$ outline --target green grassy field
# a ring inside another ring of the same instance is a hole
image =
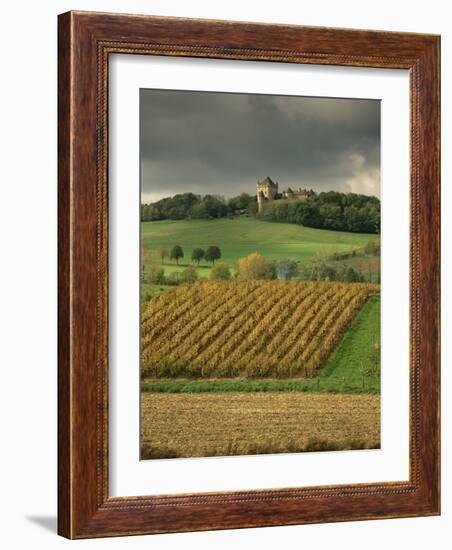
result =
[[[210,274],[211,268],[210,264],[201,263],[199,266],[195,263],[191,263],[191,261],[187,261],[184,259],[180,260],[178,265],[174,262],[170,262],[167,258],[163,265],[159,262],[151,262],[157,267],[162,267],[164,270],[166,276],[167,276],[174,272],[179,272],[188,267],[194,267],[196,270],[200,278],[208,278]],[[190,257],[191,255],[191,248],[190,250]]]
[[[166,285],[146,283],[141,283],[140,287],[141,295],[141,301],[143,302],[151,297],[155,297],[164,292],[168,292],[171,288],[175,287],[170,287]]]
[[[328,380],[329,384],[340,389],[347,385],[351,388],[359,388],[367,392],[380,392],[380,370],[374,366],[369,356],[374,346],[380,343],[380,294],[371,297],[356,316],[340,344],[332,354],[323,368],[320,375],[324,380]]]
[[[220,246],[223,261],[231,266],[238,258],[246,256],[253,252],[258,252],[270,260],[291,259],[302,264],[312,259],[316,253],[330,254],[364,246],[368,241],[378,239],[378,235],[352,233],[309,228],[294,224],[272,223],[245,217],[239,217],[232,219],[224,218],[212,220],[191,220],[148,222],[141,222],[141,242],[143,247],[149,250],[154,261],[158,262],[154,254],[159,247],[164,247],[170,250],[176,243],[183,247],[185,257],[179,261],[180,267],[165,265],[165,272],[169,273],[175,269],[183,269],[182,265],[191,264],[191,254],[194,247],[206,248],[210,245]],[[208,276],[210,269],[199,269],[199,276]],[[170,263],[167,257],[165,264]]]

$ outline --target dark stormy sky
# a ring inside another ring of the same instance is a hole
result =
[[[336,190],[380,196],[380,102],[375,100],[340,99],[158,90],[141,90],[141,182],[142,202],[152,202],[166,196],[189,191],[199,194],[216,194],[229,197],[243,192],[254,193],[257,180],[269,176],[279,183],[279,189],[305,187],[320,191]]]

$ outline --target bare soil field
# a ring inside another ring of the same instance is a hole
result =
[[[325,394],[298,392],[236,393],[162,393],[142,392],[141,397],[141,459],[258,454],[349,449],[380,448],[380,395]]]

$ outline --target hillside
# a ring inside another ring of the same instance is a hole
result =
[[[150,251],[151,255],[160,247],[170,248],[176,244],[182,246],[184,253],[184,259],[180,261],[181,265],[189,264],[192,250],[197,247],[206,248],[213,244],[220,247],[222,254],[222,261],[232,265],[239,258],[256,251],[271,260],[276,260],[289,258],[302,264],[312,259],[318,253],[330,254],[362,247],[371,240],[378,240],[378,235],[353,233],[310,228],[298,225],[281,223],[275,224],[246,217],[238,217],[233,219],[225,218],[210,220],[170,220],[141,223],[141,242],[143,247]],[[201,276],[209,274],[200,269],[198,274]]]
[[[210,195],[199,195],[189,192],[166,197],[153,203],[141,205],[141,221],[211,219],[247,214],[267,221],[293,223],[309,227],[365,233],[380,233],[380,200],[374,196],[334,191],[316,193],[312,190],[303,189],[293,190],[289,187],[278,194],[278,185],[268,177],[257,184],[255,196],[244,193],[229,199],[223,197]]]

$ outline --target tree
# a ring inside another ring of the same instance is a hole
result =
[[[208,218],[218,218],[226,216],[228,212],[228,209],[223,198],[210,195],[205,195],[201,201],[201,203],[204,207]]]
[[[255,216],[258,212],[258,205],[256,200],[249,204],[247,210],[247,214],[251,216]]]
[[[380,240],[371,240],[373,241],[368,241],[364,247],[364,250],[366,254],[370,255],[379,256],[380,254]]]
[[[202,201],[197,203],[190,208],[189,214],[190,218],[197,219],[204,219],[209,217],[208,211],[206,205]]]
[[[150,216],[149,218],[150,206],[147,204],[141,204],[141,221],[149,221]]]
[[[251,203],[256,203],[256,195],[252,196],[247,193],[242,192],[240,195],[230,198],[228,202],[228,209],[233,213],[237,211],[246,211]]]
[[[181,272],[179,271],[174,271],[170,273],[169,273],[167,277],[166,278],[166,284],[169,285],[177,285],[181,283]]]
[[[165,280],[164,269],[156,266],[155,265],[151,265],[148,272],[149,276],[149,282],[153,284],[165,284]]]
[[[296,262],[292,260],[286,259],[288,260],[281,260],[275,263],[275,271],[277,279],[282,280],[286,280],[290,279],[294,277],[298,274],[298,266]]]
[[[328,264],[324,262],[320,262],[317,266],[317,271],[316,276],[317,280],[322,281],[334,281],[338,279],[338,275],[337,270],[333,265]]]
[[[231,273],[229,267],[225,264],[221,262],[213,266],[210,274],[210,278],[214,280],[227,280],[231,278]]]
[[[146,268],[145,263],[149,263],[150,255],[149,250],[143,247],[141,247],[141,254],[140,252],[141,260],[141,282],[145,283],[146,279]]]
[[[275,276],[275,271],[274,264],[266,259],[261,255],[257,253],[253,253],[248,256],[238,260],[238,267],[239,277],[246,280],[255,279],[273,279]]]
[[[184,257],[184,253],[182,247],[179,245],[174,245],[170,253],[170,260],[175,260],[177,265],[178,265],[178,263],[179,259]]]
[[[198,278],[198,275],[195,268],[191,267],[189,267],[185,269],[180,273],[180,282],[183,283],[191,283],[195,282]]]
[[[364,282],[364,276],[357,271],[351,266],[344,266],[344,268],[342,280],[346,282]]]
[[[372,346],[370,351],[368,354],[368,358],[371,364],[370,374],[377,375],[379,374],[381,355],[381,347],[379,341],[375,341]]]
[[[206,261],[214,263],[213,264],[214,266],[215,262],[215,261],[221,258],[221,252],[219,247],[217,246],[209,246],[204,255]]]
[[[168,251],[164,248],[162,247],[158,249],[157,248],[156,254],[157,252],[157,255],[161,260],[162,265],[164,262],[164,258],[168,255]]]
[[[326,281],[330,281],[343,280],[339,276],[338,271],[335,266],[332,265],[325,262],[324,258],[320,257],[304,265],[303,272],[304,278],[309,280]]]
[[[147,248],[141,247],[141,262],[142,264],[149,263],[150,261],[150,252]]]
[[[191,257],[192,261],[196,261],[198,264],[199,266],[200,261],[204,258],[205,254],[204,250],[200,248],[195,248],[192,252],[192,253]]]

